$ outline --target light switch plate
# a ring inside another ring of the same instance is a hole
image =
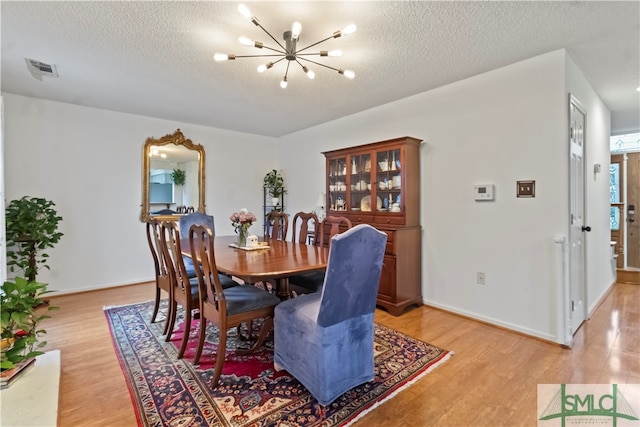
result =
[[[528,180],[526,181],[517,181],[517,197],[522,198],[531,198],[535,197],[535,180]]]

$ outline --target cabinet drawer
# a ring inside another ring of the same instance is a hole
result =
[[[351,213],[353,214],[348,215],[348,217],[351,221],[354,226],[358,224],[371,224],[373,221],[373,215],[367,215],[355,214]]]
[[[375,222],[382,225],[405,225],[405,220],[404,216],[392,216],[388,215],[390,216],[380,217],[376,217],[376,218]]]

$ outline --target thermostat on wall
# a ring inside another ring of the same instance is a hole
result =
[[[494,200],[494,184],[486,184],[484,185],[476,185],[474,188],[474,195],[475,200],[481,200],[479,201],[488,200]]]

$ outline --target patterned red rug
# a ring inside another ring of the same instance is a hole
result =
[[[199,321],[192,332],[190,344],[183,359],[177,360],[177,349],[182,337],[182,328],[177,331],[170,342],[165,342],[162,333],[163,321],[149,324],[153,305],[152,301],[125,306],[104,308],[110,328],[115,350],[127,382],[140,426],[232,426],[236,427],[280,425],[289,426],[346,426],[447,360],[453,354],[380,325],[375,325],[375,380],[350,390],[328,406],[321,406],[301,384],[285,371],[276,372],[273,367],[273,343],[272,339],[259,351],[247,356],[236,356],[234,349],[248,345],[231,330],[227,346],[227,354],[218,388],[211,389],[209,385],[213,369],[218,329],[208,325],[207,338],[199,367],[193,365]]]

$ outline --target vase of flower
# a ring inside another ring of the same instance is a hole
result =
[[[238,212],[234,212],[230,217],[230,219],[238,236],[237,245],[239,247],[246,247],[246,242],[249,229],[253,222],[257,220],[256,216],[254,214],[243,208]]]
[[[240,247],[246,247],[246,243],[248,231],[245,227],[240,227],[238,230],[238,236],[237,245]]]

